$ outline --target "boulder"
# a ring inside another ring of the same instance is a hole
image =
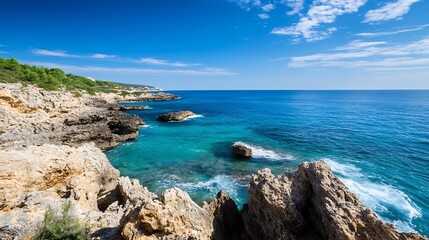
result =
[[[232,145],[232,151],[236,157],[241,158],[251,158],[252,156],[252,149],[248,146],[246,144],[239,142],[237,142]]]
[[[187,193],[177,188],[165,190],[160,199],[155,199],[144,204],[121,220],[122,231],[121,234],[124,239],[210,239],[213,229],[212,221],[213,217],[209,212],[200,207],[195,203],[191,199]]]
[[[284,175],[274,176],[269,169],[264,169],[253,175],[249,187],[249,204],[243,208],[243,215],[248,239],[282,239],[286,240],[303,239],[320,239],[341,240],[345,239],[368,240],[376,240],[383,239],[387,240],[408,239],[427,239],[415,233],[401,233],[392,225],[384,222],[371,210],[363,205],[359,199],[332,173],[328,165],[322,161],[301,164],[295,173],[288,173]]]
[[[195,115],[194,113],[188,110],[186,111],[182,111],[166,113],[159,115],[157,118],[158,121],[166,122],[173,121],[181,121],[191,116]]]

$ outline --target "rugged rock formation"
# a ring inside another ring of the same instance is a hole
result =
[[[328,165],[322,161],[309,163],[302,163],[294,174],[290,173],[284,175],[274,176],[267,168],[254,175],[249,187],[249,202],[242,213],[249,239],[327,239],[334,240],[353,239],[372,240],[387,239],[427,239],[413,233],[399,233],[393,225],[385,223],[379,219],[373,211],[365,207],[359,200],[337,177],[332,174]]]
[[[97,93],[96,97],[105,101],[109,103],[126,102],[137,102],[158,101],[167,101],[180,99],[181,98],[177,96],[169,93],[160,92],[156,93],[146,92],[141,92],[137,93],[135,92],[132,94],[126,95],[122,95],[114,93]]]
[[[24,239],[32,234],[42,221],[47,209],[59,210],[67,202],[71,203],[71,214],[88,223],[93,237],[100,239],[211,239],[219,240],[252,239],[400,239],[427,239],[415,234],[398,232],[393,225],[384,223],[369,209],[364,206],[330,170],[324,162],[303,163],[295,173],[274,176],[267,168],[254,175],[249,187],[249,202],[240,214],[233,200],[222,191],[210,202],[201,207],[194,203],[186,192],[176,188],[166,190],[160,197],[152,193],[135,181],[125,177],[119,177],[119,172],[113,168],[101,150],[115,145],[116,141],[123,141],[137,136],[138,126],[144,123],[136,116],[130,116],[115,109],[109,110],[117,99],[124,101],[125,97],[108,94],[97,96],[85,95],[77,98],[66,92],[49,92],[30,86],[24,87],[18,84],[0,84],[0,239]],[[188,113],[166,118],[173,120],[183,120]],[[166,94],[153,97],[165,100]],[[152,97],[144,95],[147,100]]]
[[[0,150],[0,199],[0,233],[1,239],[21,239],[32,235],[43,220],[45,212],[49,209],[59,211],[67,202],[71,203],[71,214],[89,224],[94,237],[102,239],[176,239],[238,239],[244,229],[239,212],[235,204],[229,196],[222,192],[211,202],[202,207],[193,202],[188,194],[179,189],[168,189],[159,197],[140,185],[137,180],[131,180],[126,177],[119,177],[119,172],[111,166],[105,155],[93,144],[85,144],[77,148],[45,144],[41,146],[30,146],[26,148],[9,148],[5,150]]]
[[[232,146],[232,151],[236,157],[241,158],[251,158],[252,156],[252,149],[250,148],[246,145],[240,142],[235,142]]]
[[[68,200],[72,205],[72,213],[82,218],[97,219],[100,215],[97,202],[97,198],[115,189],[118,184],[119,172],[113,168],[103,153],[92,144],[86,144],[78,148],[52,145],[32,146],[24,148],[9,149],[0,151],[0,201],[0,226],[17,233],[19,238],[27,233],[31,233],[43,219],[45,211],[49,208],[59,210]]]
[[[218,240],[236,240],[240,239],[244,232],[244,226],[239,211],[233,200],[225,193],[221,191],[217,195],[211,202],[201,207],[192,201],[188,194],[177,188],[165,190],[162,196],[158,199],[143,203],[137,211],[132,212],[121,220],[122,232],[122,238],[135,240],[140,239],[190,239],[207,240],[211,239]]]
[[[100,149],[106,149],[115,146],[117,142],[137,138],[139,126],[145,123],[137,116],[133,116],[123,113],[118,110],[107,110],[114,105],[112,104],[109,97],[85,95],[81,97],[75,97],[70,93],[65,91],[51,92],[32,86],[25,87],[20,84],[0,84],[0,148],[12,146],[40,145],[45,143],[60,144],[65,144],[71,146],[78,146],[87,142],[94,142]]]
[[[120,105],[116,105],[114,106],[109,107],[109,110],[126,111],[131,110],[143,110],[149,108],[146,106],[132,106]]]
[[[158,121],[166,122],[173,121],[181,121],[191,116],[196,115],[192,112],[187,110],[188,111],[184,111],[172,112],[159,115],[157,118]]]

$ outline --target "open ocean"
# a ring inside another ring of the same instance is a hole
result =
[[[270,168],[276,174],[295,169],[301,162],[324,159],[347,186],[369,207],[383,219],[394,224],[402,231],[414,231],[429,236],[429,91],[179,91],[171,93],[181,96],[181,100],[161,102],[125,103],[129,105],[149,105],[151,109],[127,112],[138,115],[148,124],[141,128],[137,139],[120,145],[107,153],[109,160],[124,175],[139,179],[141,183],[152,191],[160,193],[166,188],[177,187],[187,191],[198,204],[210,200],[221,189],[225,190],[240,206],[247,201],[247,186],[251,174],[263,168]],[[157,122],[156,117],[161,113],[179,110],[190,110],[199,115],[186,121],[165,123]],[[241,141],[253,147],[255,158],[248,161],[233,159],[230,146],[237,141]]]

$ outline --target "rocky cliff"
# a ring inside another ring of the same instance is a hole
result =
[[[85,94],[80,97],[75,97],[72,93],[65,91],[48,91],[32,86],[23,86],[19,84],[0,84],[0,147],[38,145],[49,143],[62,145],[77,146],[87,142],[93,142],[101,149],[106,149],[115,146],[117,142],[137,138],[139,126],[145,123],[137,116],[131,116],[122,112],[116,106],[116,101],[128,101],[132,100],[147,101],[156,101],[176,99],[177,96],[162,93],[154,94],[147,93],[139,97],[135,96],[123,96],[112,94],[99,94],[95,96]]]
[[[142,120],[121,112],[113,104],[123,96],[105,95],[75,97],[66,92],[49,92],[30,86],[24,87],[18,84],[0,84],[0,239],[28,239],[43,220],[44,214],[48,209],[58,210],[66,203],[71,203],[71,214],[87,223],[94,239],[214,239],[219,240],[256,239],[427,239],[415,233],[400,233],[392,225],[384,223],[369,209],[364,206],[331,171],[323,161],[301,164],[297,171],[275,176],[266,168],[253,175],[249,187],[249,201],[241,213],[232,199],[224,192],[220,191],[213,200],[200,206],[193,202],[187,193],[177,188],[169,189],[159,196],[149,191],[136,180],[118,176],[119,172],[113,168],[101,150],[114,146],[116,142],[136,137]],[[153,99],[160,100],[158,93]]]
[[[328,165],[322,161],[306,163],[300,165],[296,172],[278,176],[274,176],[269,169],[265,169],[252,176],[252,180],[249,185],[249,203],[245,207],[243,213],[247,234],[250,239],[328,239],[332,240],[349,239],[371,239],[375,240],[384,239],[388,240],[401,239],[428,239],[413,233],[399,233],[395,227],[380,220],[374,212],[364,206],[361,202],[331,171]]]

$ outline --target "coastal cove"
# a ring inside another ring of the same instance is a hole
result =
[[[138,115],[147,123],[140,130],[137,139],[122,143],[105,153],[112,164],[122,175],[137,179],[150,190],[157,193],[171,187],[178,187],[184,190],[199,204],[212,199],[219,190],[223,190],[233,198],[239,206],[247,202],[247,187],[252,173],[264,168],[269,168],[276,174],[295,169],[302,162],[324,159],[345,184],[368,206],[384,220],[393,223],[402,231],[416,231],[425,235],[429,235],[429,206],[426,199],[429,199],[429,180],[426,175],[429,169],[429,133],[428,129],[429,109],[429,91],[180,91],[171,93],[181,96],[179,100],[165,102],[123,103],[121,105],[148,105],[150,109],[126,111]],[[198,116],[181,122],[162,123],[156,120],[158,114],[179,110],[191,110]],[[236,160],[231,153],[231,144],[239,140],[254,147],[255,157],[250,160]]]

